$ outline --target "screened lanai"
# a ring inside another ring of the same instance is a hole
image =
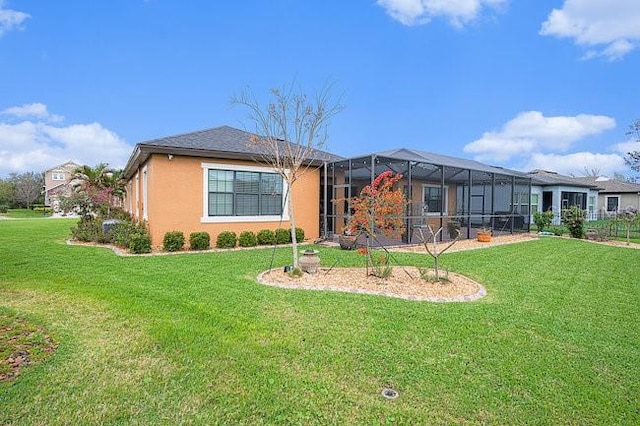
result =
[[[400,182],[408,202],[405,215],[406,231],[398,241],[388,241],[384,243],[420,243],[421,231],[431,226],[434,230],[443,227],[441,240],[448,240],[457,234],[453,230],[458,229],[462,238],[475,238],[477,231],[483,228],[490,228],[494,235],[528,231],[530,223],[530,205],[531,179],[524,173],[484,164],[476,161],[435,154],[417,150],[398,149],[327,163],[324,170],[321,207],[323,234],[329,238],[342,233],[352,213],[349,198],[356,196],[380,174],[388,170],[404,175]]]

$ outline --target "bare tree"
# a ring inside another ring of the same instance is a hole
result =
[[[640,148],[639,150],[633,151],[628,152],[625,157],[625,161],[634,171],[640,172]],[[633,137],[635,142],[640,143],[640,119],[638,119],[629,126],[629,130],[626,134]]]
[[[311,100],[293,84],[280,88],[271,90],[271,101],[265,105],[261,104],[252,92],[247,89],[231,99],[232,104],[246,107],[248,111],[248,118],[253,122],[257,136],[252,137],[252,143],[260,147],[262,161],[272,166],[288,185],[289,196],[286,201],[291,229],[291,234],[294,268],[299,268],[297,247],[295,214],[291,194],[295,183],[314,165],[314,160],[318,160],[319,150],[323,149],[328,138],[328,125],[331,118],[343,109],[339,102],[332,99],[331,92],[332,85],[328,84]]]
[[[586,177],[590,177],[597,178],[601,176],[601,170],[598,168],[592,168],[590,169],[585,166],[584,169],[584,176]]]
[[[435,233],[431,225],[428,225],[429,235],[425,237],[422,227],[419,230],[420,238],[427,252],[434,260],[434,270],[436,283],[440,281],[439,268],[439,256],[445,252],[455,244],[460,237],[460,230],[456,230],[457,232],[455,238],[451,241],[442,249],[439,248],[438,238],[442,233],[444,227],[440,227]]]
[[[17,174],[14,173],[10,175],[10,180],[15,184],[15,200],[17,204],[28,208],[35,202],[42,193],[44,185],[44,177],[42,173],[28,172]]]

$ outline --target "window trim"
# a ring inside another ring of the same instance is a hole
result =
[[[621,196],[619,195],[606,195],[605,198],[605,211],[609,213],[614,213],[620,210]],[[616,198],[617,200],[617,206],[616,210],[609,210],[609,199],[612,198]]]
[[[52,172],[52,180],[55,181],[64,181],[66,180],[65,173],[63,172]]]
[[[237,171],[271,173],[279,174],[275,168],[266,166],[252,165],[241,165],[226,163],[219,163],[201,162],[202,174],[202,208],[201,223],[228,223],[251,222],[260,222],[289,221],[289,216],[286,202],[289,202],[290,195],[288,189],[288,185],[285,179],[283,179],[282,197],[283,201],[282,210],[283,212],[282,217],[278,215],[250,216],[208,216],[208,209],[209,194],[208,187],[208,170]],[[285,171],[289,174],[289,169]]]
[[[438,216],[442,215],[447,216],[448,214],[448,186],[446,185],[443,187],[437,184],[422,184],[422,197],[421,201],[422,207],[422,216]],[[442,197],[442,205],[445,207],[443,212],[424,212],[425,200],[425,190],[427,187],[432,188],[436,188],[441,189],[442,193],[441,192]]]

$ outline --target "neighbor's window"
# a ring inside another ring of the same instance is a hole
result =
[[[607,212],[615,212],[618,210],[619,206],[619,197],[617,196],[607,196],[606,199]]]
[[[57,172],[53,172],[52,175],[52,180],[61,181],[65,180],[65,174],[63,173]]]
[[[282,214],[283,196],[283,181],[281,176],[275,173],[231,170],[215,170],[208,170],[208,216],[273,216]]]
[[[532,193],[531,196],[531,212],[534,213],[539,211],[539,194],[535,193]]]
[[[446,188],[445,186],[444,207],[443,211],[443,202],[442,189],[440,186],[430,185],[423,185],[423,214],[427,215],[430,214],[440,214],[441,212],[445,214],[447,213],[446,208]]]

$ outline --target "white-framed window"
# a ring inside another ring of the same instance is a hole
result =
[[[615,212],[619,209],[620,201],[620,196],[615,195],[617,196],[606,196],[606,211],[609,212]]]
[[[590,218],[594,218],[595,216],[596,201],[596,197],[594,196],[589,196],[588,199],[588,213]]]
[[[528,192],[514,192],[514,201],[511,206],[511,211],[514,213],[518,213],[524,215],[529,215],[530,198]]]
[[[64,181],[65,179],[65,173],[61,172],[52,172],[52,180],[57,181]]]
[[[539,211],[539,194],[535,193],[532,193],[531,196],[531,214],[533,214]]]
[[[142,170],[142,214],[143,220],[148,220],[148,180],[147,165]]]
[[[203,207],[202,222],[254,222],[277,221],[281,219],[288,220],[288,214],[285,207],[287,190],[286,182],[275,169],[263,166],[250,166],[219,163],[202,163],[203,175]]]
[[[422,207],[423,215],[441,215],[439,214],[447,215],[447,208],[448,204],[447,199],[448,187],[444,185],[444,196],[441,185],[423,184],[422,189]]]

